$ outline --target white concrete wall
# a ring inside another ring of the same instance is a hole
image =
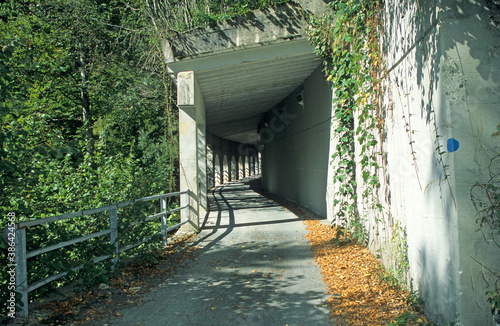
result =
[[[397,226],[406,229],[408,249],[407,255],[410,266],[409,278],[428,304],[426,308],[427,313],[436,321],[455,321],[460,303],[459,272],[457,221],[456,196],[452,179],[445,176],[452,174],[448,153],[438,154],[446,149],[444,141],[450,137],[443,127],[443,123],[449,123],[446,112],[442,106],[438,72],[436,59],[439,55],[435,44],[439,29],[437,25],[426,38],[389,74],[386,94],[387,116],[385,124],[387,134],[384,149],[387,154],[386,175],[389,197],[385,206],[390,208],[386,216],[392,228],[388,237],[397,232]],[[422,34],[436,19],[438,7],[425,4],[424,10],[428,8],[422,28],[417,6],[409,3],[395,5],[393,0],[387,7],[387,39],[384,40],[387,47],[386,67],[391,68],[406,53]],[[387,256],[398,255],[395,247],[389,243],[383,245],[386,262],[397,258]]]
[[[262,182],[263,188],[273,193],[302,205],[321,215],[326,217],[326,200],[327,174],[329,163],[328,155],[331,107],[331,86],[326,82],[320,66],[304,83],[302,94],[304,104],[300,105],[297,100],[297,91],[290,95],[284,102],[282,119],[272,112],[270,124],[265,130],[261,130],[264,146],[262,153]]]
[[[450,124],[445,126],[449,135],[460,142],[460,148],[449,157],[451,166],[454,171],[454,182],[457,206],[460,268],[461,304],[460,314],[464,325],[488,325],[491,321],[484,291],[494,289],[494,277],[483,269],[477,260],[496,271],[500,271],[500,248],[492,242],[491,234],[486,233],[484,238],[482,233],[477,231],[476,212],[471,199],[471,186],[478,181],[486,182],[489,178],[488,164],[493,155],[500,152],[500,139],[491,136],[500,120],[500,28],[491,22],[491,15],[496,16],[497,24],[500,17],[500,7],[493,12],[487,9],[487,1],[468,2],[454,7],[452,1],[447,1],[442,13],[440,48],[442,55],[440,65],[441,69],[442,104]],[[488,286],[483,279],[489,281]]]
[[[476,260],[495,270],[500,270],[500,250],[487,235],[485,240],[482,233],[477,231],[476,214],[470,195],[471,189],[475,182],[489,179],[487,166],[490,159],[499,149],[499,139],[491,136],[500,120],[500,31],[491,21],[487,1],[387,1],[384,10],[384,35],[383,42],[387,69],[395,66],[386,79],[385,99],[386,111],[383,149],[386,168],[380,174],[384,176],[385,210],[383,217],[390,228],[381,232],[385,238],[374,241],[385,250],[385,262],[390,263],[394,258],[394,246],[390,244],[391,234],[396,233],[396,225],[406,229],[410,270],[409,277],[427,302],[426,311],[436,322],[456,322],[460,325],[494,325],[487,305],[485,291],[493,289],[494,279]],[[459,150],[451,151],[447,148],[448,139],[456,139],[460,145]],[[374,239],[376,223],[367,223]],[[420,40],[426,30],[428,35]]]

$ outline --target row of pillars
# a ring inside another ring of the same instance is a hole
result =
[[[247,155],[231,154],[227,155],[220,153],[214,153],[209,147],[207,150],[207,159],[208,185],[210,188],[229,182],[260,174],[261,173],[260,158],[260,153],[256,152]]]

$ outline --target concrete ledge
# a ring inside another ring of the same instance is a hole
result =
[[[186,33],[178,34],[175,39],[166,41],[163,45],[165,61],[171,63],[185,59],[221,53],[276,43],[286,42],[293,39],[305,39],[306,16],[304,10],[299,5],[286,4],[273,8],[254,11],[241,17],[237,17],[205,27],[198,28]]]

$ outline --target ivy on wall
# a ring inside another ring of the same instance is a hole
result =
[[[384,126],[378,103],[379,83],[377,76],[381,63],[378,41],[380,2],[365,0],[342,0],[331,3],[332,13],[319,18],[311,18],[309,36],[317,54],[324,60],[325,72],[334,89],[333,112],[334,135],[338,141],[332,158],[334,173],[334,183],[338,186],[334,198],[338,221],[341,226],[349,230],[352,239],[362,243],[367,242],[367,233],[363,225],[364,214],[358,210],[359,199],[363,202],[363,206],[371,210],[375,209],[381,211],[382,207],[376,195],[381,184],[377,172],[380,168],[377,134]],[[358,179],[363,184],[357,184]],[[358,155],[359,161],[355,161]]]
[[[388,222],[381,219],[382,206],[378,197],[381,187],[379,177],[383,162],[380,151],[380,143],[383,139],[381,132],[384,127],[384,117],[380,103],[381,80],[389,74],[383,71],[378,39],[380,32],[380,1],[358,0],[338,0],[330,4],[332,12],[319,18],[311,17],[308,35],[317,55],[323,59],[325,73],[334,90],[333,109],[333,136],[338,140],[332,157],[333,179],[336,186],[334,201],[337,223],[345,229],[338,231],[335,241],[339,244],[346,241],[345,236],[349,233],[349,241],[357,241],[364,244],[368,241],[367,214],[372,213],[371,218],[387,227]],[[483,231],[492,233],[491,240],[500,246],[496,240],[500,232],[499,204],[500,192],[500,156],[496,155],[491,161],[489,167],[490,179],[484,182],[476,182],[471,191],[471,198],[478,213],[477,224]],[[397,223],[391,226],[392,238],[387,242],[390,248],[392,276],[403,284],[408,282],[407,278],[409,266],[407,237],[405,228]],[[500,272],[490,269],[479,261],[488,273],[493,274],[495,280],[494,289],[486,293],[494,315],[500,317]],[[402,112],[418,180],[420,182],[413,143],[410,113]],[[444,163],[442,146],[438,140],[436,149],[445,178],[449,183],[449,167]],[[419,42],[436,26],[437,22],[425,31]],[[437,133],[438,127],[434,119],[434,127],[436,139],[442,136]],[[492,135],[500,136],[500,123]],[[420,5],[417,1],[419,15],[422,16]]]

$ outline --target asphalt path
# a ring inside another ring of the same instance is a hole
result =
[[[307,232],[301,218],[260,191],[259,186],[260,179],[253,178],[221,185],[210,192],[210,212],[204,221],[202,229],[193,242],[199,248],[195,259],[189,262],[165,282],[151,292],[145,293],[142,302],[137,305],[120,309],[119,315],[99,323],[110,325],[171,325],[188,326],[201,325],[205,326],[216,325],[332,325],[329,316],[329,309],[325,302],[327,298],[326,287],[305,236]]]

